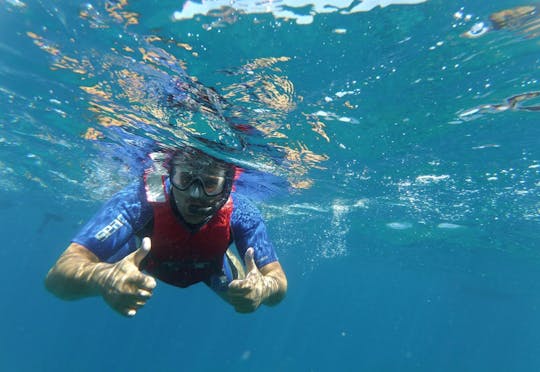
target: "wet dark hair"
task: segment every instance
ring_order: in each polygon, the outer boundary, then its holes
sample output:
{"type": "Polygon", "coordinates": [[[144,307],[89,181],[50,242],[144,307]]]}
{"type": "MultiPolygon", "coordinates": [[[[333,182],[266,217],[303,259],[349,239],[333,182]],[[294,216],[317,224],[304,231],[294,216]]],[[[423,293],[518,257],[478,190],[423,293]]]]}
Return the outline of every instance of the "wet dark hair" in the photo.
{"type": "Polygon", "coordinates": [[[174,165],[184,163],[197,163],[203,166],[214,166],[219,167],[227,171],[227,173],[230,171],[234,172],[236,168],[235,166],[229,163],[208,154],[198,149],[191,147],[187,147],[180,149],[173,152],[169,164],[171,170],[174,165]]]}

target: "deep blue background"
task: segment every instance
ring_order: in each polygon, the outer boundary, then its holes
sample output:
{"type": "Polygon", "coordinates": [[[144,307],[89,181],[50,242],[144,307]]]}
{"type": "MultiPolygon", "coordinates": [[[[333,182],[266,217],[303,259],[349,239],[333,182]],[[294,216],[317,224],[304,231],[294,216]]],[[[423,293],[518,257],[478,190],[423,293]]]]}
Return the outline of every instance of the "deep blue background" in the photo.
{"type": "Polygon", "coordinates": [[[103,148],[80,138],[86,127],[96,125],[78,85],[90,86],[103,77],[78,77],[65,70],[51,70],[55,57],[40,50],[26,34],[30,31],[46,36],[67,55],[97,63],[119,40],[120,25],[104,31],[91,29],[76,15],[81,5],[74,2],[45,3],[35,0],[22,9],[1,1],[0,118],[0,223],[3,235],[0,312],[3,324],[0,339],[0,371],[214,371],[534,371],[540,369],[540,315],[539,194],[540,130],[536,113],[510,112],[483,115],[469,122],[458,120],[459,111],[485,104],[501,103],[509,96],[539,89],[537,80],[539,59],[537,40],[514,30],[502,30],[477,40],[464,40],[458,35],[493,12],[516,4],[512,1],[467,1],[451,6],[441,0],[413,6],[396,6],[348,16],[333,14],[317,16],[313,25],[300,26],[286,21],[274,29],[272,15],[259,15],[260,24],[248,15],[218,31],[204,32],[200,26],[206,19],[171,24],[166,15],[179,4],[157,7],[155,2],[131,4],[142,15],[143,24],[129,28],[134,34],[160,33],[191,42],[200,56],[191,63],[189,72],[215,84],[228,77],[215,71],[243,64],[257,57],[292,56],[288,64],[279,65],[294,84],[298,108],[287,117],[286,144],[303,143],[315,152],[329,155],[322,168],[308,169],[314,187],[281,195],[259,203],[289,281],[288,297],[276,308],[262,308],[252,315],[237,314],[202,284],[181,291],[160,282],[150,302],[131,320],[112,312],[99,297],[64,303],[45,291],[43,277],[81,225],[98,209],[105,194],[117,187],[114,176],[125,170],[99,153],[103,148]],[[323,118],[329,141],[313,133],[301,115],[322,110],[359,120],[352,124],[323,118]],[[362,93],[346,97],[358,108],[349,110],[333,94],[357,87],[362,93]],[[460,24],[452,15],[462,7],[474,16],[469,24],[460,24]],[[446,180],[424,184],[416,179],[423,175],[448,175],[446,180]],[[346,35],[331,33],[337,27],[349,29],[346,35]],[[68,118],[62,118],[53,108],[64,109],[68,118]],[[201,34],[190,40],[186,32],[201,34]],[[460,225],[448,229],[442,223],[460,225]]]}
{"type": "Polygon", "coordinates": [[[125,319],[111,311],[97,298],[68,303],[56,299],[44,290],[42,283],[46,271],[75,230],[71,221],[79,217],[67,213],[64,222],[51,222],[39,233],[36,228],[42,223],[42,211],[55,208],[39,198],[19,195],[21,202],[2,211],[13,218],[3,221],[6,248],[2,254],[5,265],[1,278],[3,285],[2,315],[4,322],[0,348],[3,368],[14,370],[203,370],[335,370],[381,370],[385,371],[454,370],[530,370],[539,365],[538,276],[538,263],[512,254],[483,248],[469,249],[450,242],[446,245],[387,245],[360,232],[353,232],[347,244],[352,248],[348,256],[325,261],[308,271],[297,259],[301,255],[290,252],[281,259],[291,283],[288,298],[276,308],[263,308],[251,315],[238,315],[203,285],[181,290],[160,283],[146,307],[134,319],[125,319]],[[375,246],[393,251],[382,255],[366,253],[365,247],[375,246]]]}

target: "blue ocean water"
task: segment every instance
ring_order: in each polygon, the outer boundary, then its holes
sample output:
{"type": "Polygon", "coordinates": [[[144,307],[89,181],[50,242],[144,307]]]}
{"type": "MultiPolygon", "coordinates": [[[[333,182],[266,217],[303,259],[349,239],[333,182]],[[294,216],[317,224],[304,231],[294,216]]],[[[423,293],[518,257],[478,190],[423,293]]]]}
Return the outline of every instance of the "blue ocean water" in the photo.
{"type": "Polygon", "coordinates": [[[200,1],[96,1],[92,2],[0,0],[0,186],[0,205],[4,235],[1,313],[4,321],[0,347],[0,369],[8,371],[175,371],[334,371],[533,371],[540,368],[540,207],[539,44],[537,12],[513,1],[349,1],[200,1]],[[76,232],[108,197],[138,176],[145,166],[145,154],[156,146],[172,146],[188,143],[241,165],[252,175],[243,188],[262,190],[256,198],[289,280],[288,297],[278,306],[247,315],[237,314],[202,284],[182,290],[159,283],[150,302],[131,320],[117,315],[99,298],[64,303],[45,291],[43,277],[76,232]],[[210,116],[167,105],[166,95],[174,92],[174,82],[212,87],[228,101],[210,116]],[[274,176],[257,178],[255,169],[274,176]]]}

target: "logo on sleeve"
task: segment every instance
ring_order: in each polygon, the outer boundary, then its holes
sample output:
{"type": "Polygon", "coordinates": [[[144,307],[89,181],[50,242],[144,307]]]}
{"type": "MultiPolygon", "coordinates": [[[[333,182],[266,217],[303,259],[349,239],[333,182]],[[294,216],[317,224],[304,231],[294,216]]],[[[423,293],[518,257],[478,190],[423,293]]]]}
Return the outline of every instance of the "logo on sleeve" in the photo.
{"type": "Polygon", "coordinates": [[[101,241],[104,241],[117,231],[123,226],[124,226],[125,220],[124,218],[120,213],[115,219],[96,234],[95,237],[96,238],[101,241]]]}

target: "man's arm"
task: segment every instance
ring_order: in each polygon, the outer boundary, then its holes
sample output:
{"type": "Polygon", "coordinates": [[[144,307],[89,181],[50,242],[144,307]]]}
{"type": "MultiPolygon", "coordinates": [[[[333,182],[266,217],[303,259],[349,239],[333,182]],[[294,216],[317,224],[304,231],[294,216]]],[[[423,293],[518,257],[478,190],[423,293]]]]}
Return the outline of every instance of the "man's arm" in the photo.
{"type": "Polygon", "coordinates": [[[144,238],[140,248],[116,263],[112,264],[100,262],[97,256],[80,244],[72,243],[60,257],[47,275],[45,282],[46,288],[61,299],[70,300],[93,296],[101,295],[108,304],[115,310],[125,316],[134,316],[139,308],[143,306],[150,297],[156,285],[155,279],[140,272],[139,265],[150,250],[151,243],[149,238],[144,238]]]}
{"type": "Polygon", "coordinates": [[[272,290],[268,294],[266,298],[263,302],[265,304],[271,306],[277,305],[279,303],[283,300],[286,294],[288,285],[286,276],[279,262],[275,261],[264,266],[260,270],[261,274],[266,278],[271,279],[275,281],[276,285],[272,285],[272,290]]]}
{"type": "Polygon", "coordinates": [[[285,297],[287,290],[287,280],[272,244],[269,239],[265,224],[259,211],[245,196],[234,193],[233,198],[235,208],[231,217],[231,223],[235,244],[240,255],[244,256],[246,275],[245,279],[234,280],[229,284],[228,299],[238,312],[251,312],[257,309],[261,303],[272,306],[277,304],[285,297]]]}
{"type": "Polygon", "coordinates": [[[65,250],[56,263],[49,271],[45,280],[45,285],[47,289],[58,297],[65,300],[73,300],[81,298],[100,295],[99,277],[103,276],[103,271],[107,269],[107,264],[101,263],[96,255],[82,245],[75,243],[71,243],[69,247],[65,250]]]}

